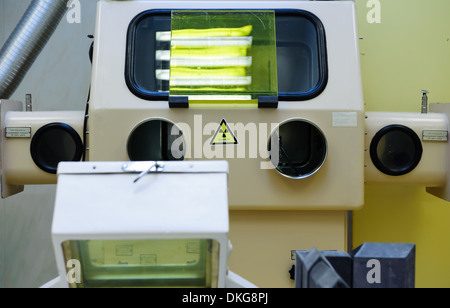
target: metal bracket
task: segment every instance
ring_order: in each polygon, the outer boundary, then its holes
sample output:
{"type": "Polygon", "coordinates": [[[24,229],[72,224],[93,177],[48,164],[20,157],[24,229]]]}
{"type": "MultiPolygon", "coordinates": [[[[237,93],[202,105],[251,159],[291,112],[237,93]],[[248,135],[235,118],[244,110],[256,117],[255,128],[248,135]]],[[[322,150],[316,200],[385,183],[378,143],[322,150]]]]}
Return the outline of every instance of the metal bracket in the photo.
{"type": "Polygon", "coordinates": [[[124,172],[141,172],[138,177],[134,180],[134,183],[136,183],[146,175],[150,173],[159,173],[164,172],[164,164],[160,162],[155,162],[150,165],[151,166],[146,168],[143,166],[147,165],[148,167],[148,163],[144,165],[144,164],[137,163],[125,164],[121,167],[124,172]]]}

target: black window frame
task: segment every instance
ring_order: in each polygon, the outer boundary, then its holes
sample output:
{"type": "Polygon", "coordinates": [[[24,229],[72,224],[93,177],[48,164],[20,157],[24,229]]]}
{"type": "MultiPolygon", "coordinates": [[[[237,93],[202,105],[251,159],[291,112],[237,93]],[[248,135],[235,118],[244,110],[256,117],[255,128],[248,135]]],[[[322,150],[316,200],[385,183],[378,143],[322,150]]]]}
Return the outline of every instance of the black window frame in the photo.
{"type": "Polygon", "coordinates": [[[377,132],[373,138],[370,145],[370,155],[372,162],[377,169],[381,172],[387,175],[394,176],[400,176],[405,175],[415,170],[421,161],[423,153],[423,146],[420,138],[415,131],[408,127],[403,125],[397,124],[393,124],[384,127],[377,132]],[[381,140],[388,134],[393,132],[398,132],[402,133],[407,137],[412,144],[414,149],[413,155],[409,164],[395,170],[388,167],[385,164],[382,160],[378,155],[378,146],[381,140]]]}
{"type": "MultiPolygon", "coordinates": [[[[279,101],[303,101],[310,100],[320,95],[325,89],[328,83],[328,59],[326,39],[326,34],[324,26],[320,19],[315,15],[308,11],[297,9],[274,9],[275,16],[300,16],[309,20],[315,27],[317,38],[317,43],[319,76],[319,80],[315,87],[305,92],[279,92],[278,97],[279,101]]],[[[134,79],[134,56],[136,33],[137,26],[142,20],[150,15],[170,15],[174,9],[152,9],[143,12],[136,16],[131,22],[128,29],[127,38],[126,54],[125,75],[125,81],[130,91],[139,98],[150,101],[169,101],[169,93],[165,92],[157,92],[147,91],[139,87],[134,79]]],[[[248,9],[250,11],[256,9],[248,9]]]]}
{"type": "MultiPolygon", "coordinates": [[[[49,163],[49,157],[47,157],[40,151],[41,147],[40,143],[44,137],[45,138],[47,133],[53,131],[59,131],[63,132],[66,136],[70,137],[73,142],[74,146],[74,151],[72,157],[68,158],[67,161],[76,162],[81,161],[84,147],[80,136],[75,129],[71,126],[65,123],[56,123],[50,123],[39,128],[33,136],[30,143],[30,154],[35,164],[42,170],[47,173],[52,174],[56,174],[58,165],[61,161],[60,161],[55,164],[49,163]]],[[[57,142],[61,140],[51,140],[57,142]]],[[[54,157],[50,156],[51,161],[54,157]]]]}

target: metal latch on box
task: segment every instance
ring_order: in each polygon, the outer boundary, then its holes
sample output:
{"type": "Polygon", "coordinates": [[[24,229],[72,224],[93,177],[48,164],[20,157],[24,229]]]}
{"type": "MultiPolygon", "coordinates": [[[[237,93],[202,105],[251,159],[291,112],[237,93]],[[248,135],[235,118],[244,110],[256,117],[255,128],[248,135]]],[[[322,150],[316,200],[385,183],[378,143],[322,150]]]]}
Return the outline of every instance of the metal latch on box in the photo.
{"type": "Polygon", "coordinates": [[[150,173],[160,173],[164,171],[164,164],[160,162],[155,162],[150,165],[151,166],[143,169],[144,164],[137,163],[125,164],[122,166],[122,170],[126,172],[141,172],[138,177],[134,180],[134,183],[136,183],[146,175],[150,173]]]}

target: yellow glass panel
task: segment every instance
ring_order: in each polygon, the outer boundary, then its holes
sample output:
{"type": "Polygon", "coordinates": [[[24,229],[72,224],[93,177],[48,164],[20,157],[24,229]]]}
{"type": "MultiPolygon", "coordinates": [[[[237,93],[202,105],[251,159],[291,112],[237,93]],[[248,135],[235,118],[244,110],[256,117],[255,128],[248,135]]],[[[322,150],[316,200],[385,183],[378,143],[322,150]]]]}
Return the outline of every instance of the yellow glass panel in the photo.
{"type": "Polygon", "coordinates": [[[227,105],[243,104],[255,104],[260,96],[278,96],[277,60],[276,45],[275,16],[274,11],[216,11],[212,10],[204,11],[185,11],[172,11],[172,25],[170,71],[170,96],[188,96],[190,103],[198,103],[203,99],[208,101],[208,105],[212,103],[227,105]]]}

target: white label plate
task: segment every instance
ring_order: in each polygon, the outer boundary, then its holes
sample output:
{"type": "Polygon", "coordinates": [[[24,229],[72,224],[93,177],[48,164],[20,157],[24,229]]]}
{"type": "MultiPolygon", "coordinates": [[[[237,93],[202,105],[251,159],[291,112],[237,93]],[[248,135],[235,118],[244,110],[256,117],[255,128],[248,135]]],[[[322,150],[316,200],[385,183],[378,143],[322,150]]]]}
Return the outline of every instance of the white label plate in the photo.
{"type": "Polygon", "coordinates": [[[6,138],[31,138],[31,128],[29,127],[7,127],[5,128],[6,134],[6,138]]]}
{"type": "Polygon", "coordinates": [[[448,141],[448,131],[442,130],[424,130],[422,134],[422,140],[425,141],[440,141],[444,142],[448,141]]]}
{"type": "Polygon", "coordinates": [[[333,126],[334,127],[357,127],[358,123],[357,113],[355,112],[333,112],[332,116],[333,126]]]}

